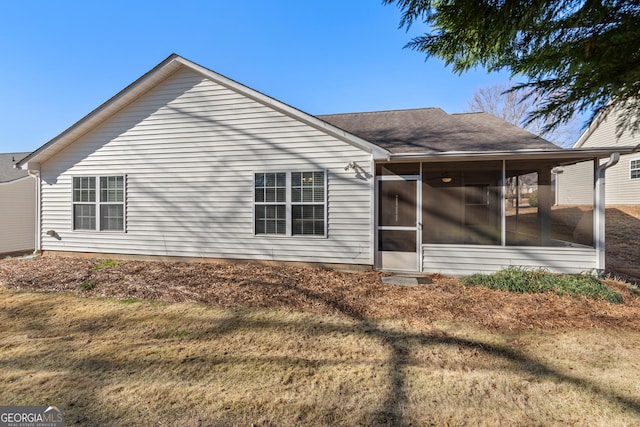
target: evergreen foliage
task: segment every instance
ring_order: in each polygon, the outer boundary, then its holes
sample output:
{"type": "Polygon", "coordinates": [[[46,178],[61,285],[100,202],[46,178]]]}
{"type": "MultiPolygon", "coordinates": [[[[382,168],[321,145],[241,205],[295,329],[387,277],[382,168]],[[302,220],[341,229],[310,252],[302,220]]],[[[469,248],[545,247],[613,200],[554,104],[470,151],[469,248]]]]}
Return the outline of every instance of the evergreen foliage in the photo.
{"type": "Polygon", "coordinates": [[[462,278],[462,282],[467,286],[484,286],[492,289],[518,293],[544,293],[549,292],[562,296],[566,295],[574,297],[584,296],[593,299],[606,301],[616,304],[622,304],[624,300],[622,294],[600,282],[596,277],[589,274],[563,275],[553,274],[545,271],[514,267],[510,267],[491,274],[476,274],[462,278]]]}
{"type": "Polygon", "coordinates": [[[516,85],[513,90],[526,90],[529,95],[538,97],[536,110],[528,116],[531,121],[544,118],[548,131],[567,121],[578,112],[606,113],[614,107],[621,110],[617,131],[629,130],[634,133],[640,129],[640,3],[636,0],[563,0],[382,0],[387,4],[397,4],[403,13],[400,26],[408,28],[416,21],[423,21],[427,26],[427,32],[409,42],[407,46],[425,54],[441,58],[459,74],[480,65],[490,71],[509,70],[513,76],[522,75],[529,81],[516,85]]]}

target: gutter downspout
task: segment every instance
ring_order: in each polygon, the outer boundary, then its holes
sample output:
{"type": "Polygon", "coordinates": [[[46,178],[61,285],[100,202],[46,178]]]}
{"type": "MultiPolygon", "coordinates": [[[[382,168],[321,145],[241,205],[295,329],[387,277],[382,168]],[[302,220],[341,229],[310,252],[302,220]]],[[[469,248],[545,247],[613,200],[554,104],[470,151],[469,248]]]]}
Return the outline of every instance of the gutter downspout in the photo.
{"type": "Polygon", "coordinates": [[[41,187],[40,170],[28,170],[28,175],[36,179],[36,213],[35,236],[35,243],[34,254],[38,254],[41,250],[41,215],[40,211],[41,211],[40,199],[41,187]]]}
{"type": "MultiPolygon", "coordinates": [[[[506,184],[506,162],[503,158],[502,162],[501,189],[500,200],[501,198],[501,216],[500,220],[501,236],[501,246],[506,246],[506,184]]],[[[517,213],[516,216],[517,219],[517,213]]]]}
{"type": "Polygon", "coordinates": [[[619,162],[620,153],[612,153],[608,161],[604,164],[595,167],[595,201],[594,230],[594,240],[596,252],[596,270],[598,277],[603,277],[605,269],[605,181],[605,171],[619,162]]]}
{"type": "Polygon", "coordinates": [[[377,189],[376,166],[373,154],[370,159],[370,170],[372,175],[370,189],[371,210],[370,219],[371,223],[370,228],[371,237],[370,256],[370,260],[373,270],[377,270],[377,243],[378,238],[377,227],[377,212],[378,206],[377,197],[377,189]]]}

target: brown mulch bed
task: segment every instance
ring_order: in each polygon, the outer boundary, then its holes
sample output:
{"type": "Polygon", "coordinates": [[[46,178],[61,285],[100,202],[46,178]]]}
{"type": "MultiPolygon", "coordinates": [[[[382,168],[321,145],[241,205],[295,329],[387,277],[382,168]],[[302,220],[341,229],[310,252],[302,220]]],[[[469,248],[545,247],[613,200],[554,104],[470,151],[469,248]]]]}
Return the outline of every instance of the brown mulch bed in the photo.
{"type": "Polygon", "coordinates": [[[101,259],[48,256],[23,259],[14,258],[0,261],[0,285],[13,289],[33,291],[71,292],[79,295],[108,297],[118,299],[139,299],[172,302],[196,302],[219,307],[261,307],[345,316],[358,319],[402,319],[410,323],[429,325],[437,321],[470,323],[489,328],[520,330],[530,328],[640,328],[640,299],[626,284],[610,281],[609,285],[617,289],[624,295],[625,303],[620,305],[586,299],[575,299],[547,294],[514,294],[477,287],[465,287],[455,278],[433,276],[433,283],[411,287],[381,284],[379,272],[359,272],[349,273],[307,268],[253,264],[172,263],[157,262],[123,261],[100,268],[101,259]]]}

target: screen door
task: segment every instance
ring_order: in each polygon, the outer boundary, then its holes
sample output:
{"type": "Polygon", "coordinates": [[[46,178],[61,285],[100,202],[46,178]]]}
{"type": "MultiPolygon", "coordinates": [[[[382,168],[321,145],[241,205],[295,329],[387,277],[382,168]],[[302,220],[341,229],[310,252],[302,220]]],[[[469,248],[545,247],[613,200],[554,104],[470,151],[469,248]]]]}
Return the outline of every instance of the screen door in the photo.
{"type": "Polygon", "coordinates": [[[418,200],[418,179],[408,179],[401,177],[379,177],[378,186],[378,267],[384,269],[414,271],[418,271],[418,216],[417,212],[418,200]]]}

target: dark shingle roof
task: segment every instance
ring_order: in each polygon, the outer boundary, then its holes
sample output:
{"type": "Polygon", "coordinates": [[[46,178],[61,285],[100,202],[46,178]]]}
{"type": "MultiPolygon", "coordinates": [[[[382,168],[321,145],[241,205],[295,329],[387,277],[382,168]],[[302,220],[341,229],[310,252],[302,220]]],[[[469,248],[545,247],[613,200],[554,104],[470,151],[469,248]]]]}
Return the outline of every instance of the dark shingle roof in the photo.
{"type": "Polygon", "coordinates": [[[507,151],[529,149],[558,149],[559,147],[529,132],[487,113],[448,114],[439,108],[418,109],[327,115],[316,116],[320,119],[394,153],[422,153],[426,155],[447,152],[507,151]]]}
{"type": "Polygon", "coordinates": [[[7,182],[15,180],[23,177],[28,175],[28,172],[25,170],[20,170],[13,167],[14,164],[30,153],[0,153],[0,182],[7,182]]]}

